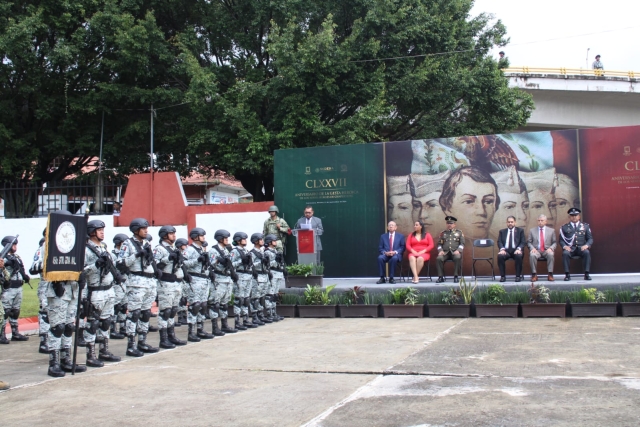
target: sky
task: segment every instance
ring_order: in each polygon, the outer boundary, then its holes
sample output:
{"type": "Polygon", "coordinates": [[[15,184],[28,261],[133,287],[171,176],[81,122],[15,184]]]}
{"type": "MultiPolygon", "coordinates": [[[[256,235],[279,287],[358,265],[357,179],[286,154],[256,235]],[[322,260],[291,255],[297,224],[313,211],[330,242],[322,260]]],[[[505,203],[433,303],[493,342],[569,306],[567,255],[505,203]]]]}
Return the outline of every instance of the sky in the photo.
{"type": "Polygon", "coordinates": [[[496,20],[500,19],[506,27],[510,43],[503,48],[496,49],[492,53],[497,57],[500,50],[505,51],[511,67],[518,66],[553,68],[590,68],[596,54],[600,54],[605,70],[630,71],[640,72],[640,0],[585,0],[581,1],[569,0],[538,0],[534,3],[515,0],[476,0],[470,15],[475,16],[483,12],[493,14],[496,20]]]}

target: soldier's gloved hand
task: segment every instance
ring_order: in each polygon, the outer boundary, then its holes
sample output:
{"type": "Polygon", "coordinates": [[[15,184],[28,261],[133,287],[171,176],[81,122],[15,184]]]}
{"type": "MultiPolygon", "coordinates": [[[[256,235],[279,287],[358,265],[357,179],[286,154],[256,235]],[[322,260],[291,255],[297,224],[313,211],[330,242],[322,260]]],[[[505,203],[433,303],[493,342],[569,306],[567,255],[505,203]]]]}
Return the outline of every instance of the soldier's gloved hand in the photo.
{"type": "Polygon", "coordinates": [[[232,261],[230,257],[225,257],[224,260],[224,265],[228,268],[232,268],[233,266],[232,261]]]}
{"type": "Polygon", "coordinates": [[[243,264],[250,264],[251,262],[251,256],[247,253],[245,253],[241,255],[241,257],[243,264]]]}
{"type": "Polygon", "coordinates": [[[86,273],[83,271],[80,275],[78,281],[79,287],[81,291],[86,285],[86,273]]]}
{"type": "Polygon", "coordinates": [[[102,257],[100,257],[96,260],[95,265],[96,267],[100,269],[104,268],[106,265],[106,260],[102,257]]]}
{"type": "Polygon", "coordinates": [[[198,257],[197,261],[201,263],[205,263],[207,259],[207,255],[206,254],[202,254],[198,257]]]}
{"type": "Polygon", "coordinates": [[[179,259],[179,254],[176,250],[176,252],[170,252],[169,256],[169,260],[174,261],[178,261],[179,259]]]}
{"type": "Polygon", "coordinates": [[[276,262],[281,263],[283,262],[283,254],[281,253],[277,253],[275,257],[276,262]]]}
{"type": "Polygon", "coordinates": [[[154,272],[156,279],[160,280],[162,278],[163,274],[163,273],[160,269],[156,269],[154,272]]]}
{"type": "Polygon", "coordinates": [[[145,252],[143,251],[138,251],[140,252],[136,252],[135,256],[136,258],[140,258],[144,256],[145,254],[145,252]]]}
{"type": "Polygon", "coordinates": [[[117,284],[121,284],[125,282],[126,279],[118,272],[116,272],[116,274],[114,278],[114,280],[117,284]]]}

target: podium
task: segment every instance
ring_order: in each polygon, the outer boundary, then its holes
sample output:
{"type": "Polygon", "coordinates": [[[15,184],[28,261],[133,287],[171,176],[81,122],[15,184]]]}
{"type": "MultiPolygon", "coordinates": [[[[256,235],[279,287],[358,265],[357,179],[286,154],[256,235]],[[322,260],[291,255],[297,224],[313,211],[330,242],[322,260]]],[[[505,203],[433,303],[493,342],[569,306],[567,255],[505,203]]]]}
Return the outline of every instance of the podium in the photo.
{"type": "Polygon", "coordinates": [[[299,229],[294,229],[293,232],[296,238],[297,248],[297,256],[299,264],[318,264],[316,241],[316,233],[314,229],[305,230],[299,229]]]}

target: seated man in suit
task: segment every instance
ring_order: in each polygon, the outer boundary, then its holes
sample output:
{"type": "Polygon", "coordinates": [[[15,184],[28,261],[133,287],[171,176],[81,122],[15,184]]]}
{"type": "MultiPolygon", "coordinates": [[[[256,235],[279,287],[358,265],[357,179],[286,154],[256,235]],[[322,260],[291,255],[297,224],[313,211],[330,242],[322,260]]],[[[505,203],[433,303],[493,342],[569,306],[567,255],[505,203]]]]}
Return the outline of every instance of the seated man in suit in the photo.
{"type": "Polygon", "coordinates": [[[405,239],[403,235],[399,233],[396,233],[397,225],[393,220],[388,223],[388,233],[381,234],[379,245],[379,251],[378,262],[380,278],[376,283],[381,284],[386,283],[385,274],[385,263],[389,263],[389,283],[393,284],[395,283],[394,276],[396,264],[402,261],[403,254],[405,249],[405,239]]]}
{"type": "Polygon", "coordinates": [[[570,259],[579,257],[582,258],[585,280],[592,280],[589,273],[591,260],[590,255],[590,249],[593,243],[593,239],[589,224],[580,221],[581,210],[574,207],[567,212],[570,217],[570,222],[562,226],[560,232],[563,249],[563,261],[565,273],[565,282],[571,279],[569,270],[570,264],[570,259]]]}
{"type": "Polygon", "coordinates": [[[557,244],[555,231],[553,228],[546,226],[548,218],[544,215],[539,215],[538,220],[538,226],[531,229],[527,240],[528,246],[530,250],[531,280],[533,282],[537,281],[537,275],[536,271],[538,259],[546,259],[548,272],[548,281],[554,281],[553,273],[554,261],[554,253],[557,244]]]}
{"type": "Polygon", "coordinates": [[[525,235],[523,229],[515,226],[517,219],[513,216],[507,217],[507,228],[499,231],[499,236],[497,244],[500,249],[498,256],[498,263],[500,271],[500,282],[506,282],[505,267],[506,260],[511,259],[515,260],[516,277],[515,281],[519,283],[522,279],[523,250],[526,244],[525,235]]]}

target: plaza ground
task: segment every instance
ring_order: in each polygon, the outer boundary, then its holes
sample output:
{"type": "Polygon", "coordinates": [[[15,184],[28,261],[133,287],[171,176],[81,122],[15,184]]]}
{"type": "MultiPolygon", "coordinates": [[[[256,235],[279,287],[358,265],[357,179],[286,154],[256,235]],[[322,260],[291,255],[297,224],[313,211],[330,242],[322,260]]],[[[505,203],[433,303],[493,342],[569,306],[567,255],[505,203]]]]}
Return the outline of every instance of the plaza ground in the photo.
{"type": "MultiPolygon", "coordinates": [[[[1,424],[9,426],[56,425],[131,425],[145,423],[178,426],[484,426],[570,426],[639,426],[640,380],[640,319],[619,317],[587,319],[290,319],[260,328],[138,358],[123,357],[122,362],[59,379],[47,377],[47,356],[37,353],[37,336],[26,342],[0,346],[0,379],[12,383],[13,389],[0,393],[1,424]]],[[[113,353],[124,355],[126,342],[111,340],[113,353]]],[[[150,334],[150,342],[157,345],[158,334],[150,334]]],[[[184,339],[187,327],[181,327],[178,332],[184,339]]],[[[82,348],[78,361],[85,362],[82,348]]]]}

